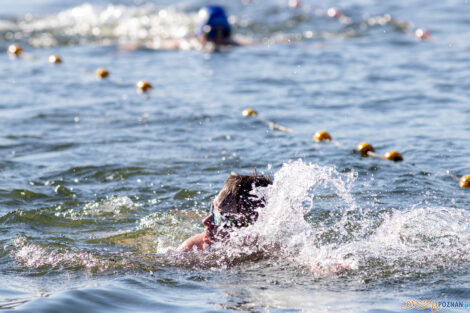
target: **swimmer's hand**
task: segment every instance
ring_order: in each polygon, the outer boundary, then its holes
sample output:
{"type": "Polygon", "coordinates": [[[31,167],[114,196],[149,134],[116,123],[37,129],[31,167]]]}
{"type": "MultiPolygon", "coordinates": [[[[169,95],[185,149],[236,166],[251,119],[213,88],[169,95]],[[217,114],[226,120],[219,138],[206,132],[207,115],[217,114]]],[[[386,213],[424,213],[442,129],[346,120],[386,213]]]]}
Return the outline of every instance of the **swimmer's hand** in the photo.
{"type": "Polygon", "coordinates": [[[210,244],[207,242],[205,233],[200,233],[189,238],[185,241],[178,247],[177,251],[184,252],[186,252],[194,250],[204,250],[208,248],[210,244]]]}

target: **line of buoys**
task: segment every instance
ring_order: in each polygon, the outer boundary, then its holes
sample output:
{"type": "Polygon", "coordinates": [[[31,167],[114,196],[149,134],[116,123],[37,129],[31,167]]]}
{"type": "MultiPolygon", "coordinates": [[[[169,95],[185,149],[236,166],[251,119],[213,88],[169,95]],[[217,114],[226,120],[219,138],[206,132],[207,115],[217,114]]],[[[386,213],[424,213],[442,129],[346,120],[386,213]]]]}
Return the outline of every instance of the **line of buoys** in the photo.
{"type": "MultiPolygon", "coordinates": [[[[402,155],[398,152],[394,150],[388,152],[383,156],[378,155],[380,154],[375,153],[375,149],[368,143],[362,141],[354,150],[359,153],[364,157],[374,157],[394,161],[402,161],[403,159],[402,155]]],[[[286,127],[265,119],[259,116],[257,111],[251,108],[249,108],[242,111],[242,115],[245,117],[255,117],[260,121],[268,125],[270,129],[275,130],[292,133],[295,132],[291,129],[286,127]]],[[[7,48],[7,53],[12,57],[19,57],[26,56],[24,51],[18,44],[12,44],[7,48]]],[[[313,140],[318,142],[325,141],[332,141],[332,136],[327,132],[323,130],[316,132],[313,136],[313,140]]],[[[147,81],[141,80],[136,83],[136,88],[139,93],[145,93],[151,90],[153,86],[147,81]]],[[[460,187],[465,188],[470,188],[470,175],[465,175],[460,178],[459,183],[460,187]]],[[[109,76],[109,72],[104,68],[98,68],[95,72],[95,76],[99,79],[107,78],[109,76]]],[[[429,33],[423,29],[418,29],[415,34],[421,39],[425,40],[429,38],[429,33]]],[[[55,54],[48,57],[49,64],[57,64],[62,62],[61,57],[55,54]]]]}
{"type": "MultiPolygon", "coordinates": [[[[17,44],[12,44],[8,46],[7,51],[8,55],[13,58],[27,57],[31,59],[37,59],[30,55],[25,53],[21,46],[17,44]]],[[[136,89],[138,93],[145,93],[151,90],[153,86],[149,82],[144,80],[141,80],[136,83],[136,89]]],[[[107,69],[100,67],[93,73],[97,79],[103,79],[109,77],[109,72],[107,69]]],[[[61,57],[57,54],[53,54],[48,57],[48,63],[53,64],[51,65],[62,63],[63,61],[61,57]]],[[[84,71],[90,74],[94,72],[84,71]]],[[[274,125],[277,126],[279,125],[274,125]]]]}
{"type": "Polygon", "coordinates": [[[273,130],[277,130],[290,133],[291,133],[295,132],[291,129],[275,123],[271,121],[265,119],[258,116],[258,112],[253,109],[249,108],[242,111],[242,116],[247,117],[254,117],[260,121],[268,125],[269,128],[273,130]]]}
{"type": "MultiPolygon", "coordinates": [[[[403,157],[398,151],[392,150],[386,153],[382,156],[376,153],[372,145],[366,142],[362,142],[355,147],[354,151],[361,154],[361,156],[366,157],[374,157],[386,160],[395,161],[395,162],[403,160],[403,157]]],[[[276,124],[270,121],[259,117],[258,112],[251,108],[247,108],[242,111],[242,116],[247,117],[254,117],[268,125],[270,129],[279,130],[287,132],[294,132],[292,129],[282,126],[276,124]]],[[[319,142],[325,141],[329,142],[332,141],[332,137],[326,130],[321,130],[316,132],[313,136],[313,140],[319,142]]]]}
{"type": "Polygon", "coordinates": [[[372,145],[366,142],[362,142],[355,147],[354,151],[361,154],[362,157],[374,157],[388,160],[397,162],[398,161],[402,161],[403,159],[402,155],[398,152],[394,150],[392,150],[384,154],[384,156],[378,155],[380,154],[375,153],[375,150],[372,145]]]}

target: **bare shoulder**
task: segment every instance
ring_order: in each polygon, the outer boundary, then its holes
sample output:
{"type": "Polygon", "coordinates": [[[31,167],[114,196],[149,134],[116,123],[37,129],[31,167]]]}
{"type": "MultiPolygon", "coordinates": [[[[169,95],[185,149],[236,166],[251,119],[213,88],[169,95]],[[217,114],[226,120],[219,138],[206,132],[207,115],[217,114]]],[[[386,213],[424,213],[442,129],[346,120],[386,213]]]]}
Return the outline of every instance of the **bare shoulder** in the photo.
{"type": "Polygon", "coordinates": [[[186,252],[194,249],[195,246],[197,250],[203,250],[207,248],[208,244],[204,241],[205,233],[200,233],[189,238],[181,244],[178,248],[179,252],[180,251],[186,252]]]}

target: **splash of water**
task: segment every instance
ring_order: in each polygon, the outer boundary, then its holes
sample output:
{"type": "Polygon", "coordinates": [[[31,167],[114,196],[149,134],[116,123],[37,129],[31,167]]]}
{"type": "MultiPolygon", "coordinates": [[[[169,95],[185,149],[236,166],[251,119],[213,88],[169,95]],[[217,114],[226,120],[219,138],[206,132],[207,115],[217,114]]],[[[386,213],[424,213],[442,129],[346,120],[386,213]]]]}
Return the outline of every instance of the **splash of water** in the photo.
{"type": "MultiPolygon", "coordinates": [[[[241,236],[254,235],[257,239],[259,247],[276,247],[276,253],[280,253],[282,257],[307,266],[313,269],[329,269],[339,264],[346,268],[356,268],[355,261],[348,260],[343,256],[335,253],[336,245],[324,245],[319,247],[318,233],[326,230],[318,225],[314,228],[304,217],[316,208],[315,203],[321,201],[316,198],[326,194],[334,198],[336,202],[342,204],[338,212],[343,216],[349,211],[355,211],[357,207],[351,193],[351,189],[355,180],[356,174],[352,172],[345,174],[341,174],[333,167],[314,164],[307,164],[300,160],[287,163],[274,175],[273,185],[255,192],[267,199],[266,207],[260,211],[259,221],[249,230],[243,230],[241,236]]],[[[340,224],[335,226],[340,232],[345,233],[344,225],[340,224]]],[[[238,235],[233,238],[242,238],[238,235]]]]}
{"type": "Polygon", "coordinates": [[[409,204],[408,208],[386,210],[378,208],[364,211],[357,205],[352,193],[356,176],[354,172],[343,174],[332,167],[307,164],[299,160],[294,162],[287,163],[275,174],[273,185],[255,190],[256,195],[265,197],[267,201],[265,208],[261,209],[258,221],[252,226],[234,231],[228,243],[215,243],[209,250],[202,253],[192,253],[186,260],[187,265],[202,264],[209,267],[223,267],[248,260],[277,257],[296,266],[307,267],[315,276],[341,272],[355,273],[363,277],[385,278],[391,276],[400,278],[438,273],[444,269],[456,269],[470,261],[470,227],[467,222],[470,218],[468,210],[456,208],[430,207],[419,208],[409,204]],[[334,199],[335,207],[330,208],[330,212],[313,222],[308,220],[308,215],[324,209],[321,205],[325,194],[334,199]]]}

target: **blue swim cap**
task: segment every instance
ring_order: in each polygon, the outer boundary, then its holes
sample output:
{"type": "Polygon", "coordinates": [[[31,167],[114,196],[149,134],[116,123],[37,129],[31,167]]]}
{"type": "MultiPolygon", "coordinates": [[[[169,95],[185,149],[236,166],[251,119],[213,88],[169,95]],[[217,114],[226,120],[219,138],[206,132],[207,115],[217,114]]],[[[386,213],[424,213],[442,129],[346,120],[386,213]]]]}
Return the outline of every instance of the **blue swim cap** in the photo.
{"type": "Polygon", "coordinates": [[[198,28],[197,35],[201,35],[205,34],[207,38],[211,39],[215,39],[217,36],[217,32],[215,28],[222,28],[223,35],[224,39],[230,37],[231,28],[224,10],[222,7],[215,5],[207,6],[200,9],[199,16],[201,20],[200,25],[198,28]]]}

